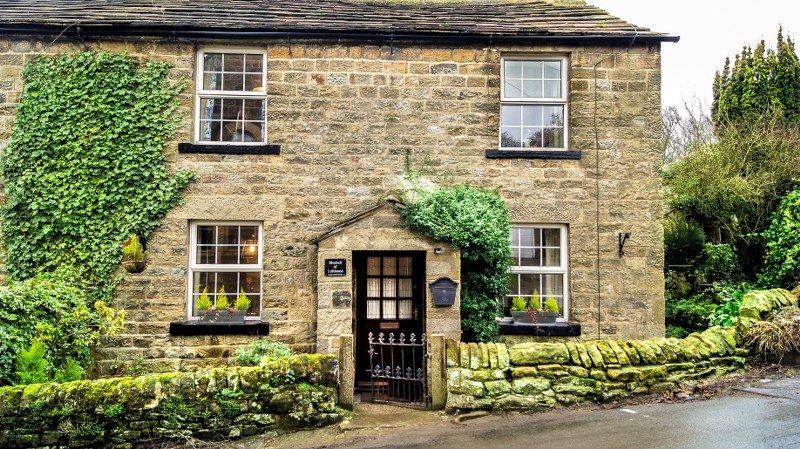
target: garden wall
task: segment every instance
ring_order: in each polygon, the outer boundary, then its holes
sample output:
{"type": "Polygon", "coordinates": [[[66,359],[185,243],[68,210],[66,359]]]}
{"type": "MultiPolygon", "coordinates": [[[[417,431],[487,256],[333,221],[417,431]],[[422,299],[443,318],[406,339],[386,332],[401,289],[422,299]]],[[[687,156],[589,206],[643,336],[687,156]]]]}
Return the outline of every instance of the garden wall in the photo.
{"type": "Polygon", "coordinates": [[[189,436],[205,439],[228,438],[264,432],[280,433],[295,429],[313,427],[338,421],[342,417],[336,406],[336,361],[332,357],[317,355],[297,355],[269,362],[259,367],[229,367],[191,373],[169,373],[54,384],[36,384],[0,388],[0,448],[87,447],[115,447],[123,448],[146,445],[189,436]]]}
{"type": "Polygon", "coordinates": [[[741,347],[741,336],[752,322],[764,318],[774,309],[796,304],[797,300],[788,290],[751,291],[743,299],[738,327],[713,327],[701,333],[694,333],[683,339],[661,338],[646,340],[598,340],[581,342],[525,343],[510,346],[500,343],[457,343],[449,339],[446,345],[448,384],[447,411],[535,409],[588,401],[605,402],[636,394],[661,393],[685,382],[728,373],[744,366],[749,351],[741,347]]]}

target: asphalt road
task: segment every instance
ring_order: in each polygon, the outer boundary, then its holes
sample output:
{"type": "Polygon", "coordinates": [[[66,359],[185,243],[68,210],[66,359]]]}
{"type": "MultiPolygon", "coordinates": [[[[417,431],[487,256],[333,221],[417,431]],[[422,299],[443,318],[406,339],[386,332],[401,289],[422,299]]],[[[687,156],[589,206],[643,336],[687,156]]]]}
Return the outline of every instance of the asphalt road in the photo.
{"type": "Polygon", "coordinates": [[[334,438],[296,439],[286,446],[266,443],[257,447],[385,449],[499,449],[518,448],[655,449],[800,448],[800,378],[778,380],[709,400],[700,400],[681,403],[654,403],[618,409],[564,409],[538,414],[513,414],[489,416],[459,424],[442,420],[400,425],[396,428],[368,429],[340,434],[334,438]]]}

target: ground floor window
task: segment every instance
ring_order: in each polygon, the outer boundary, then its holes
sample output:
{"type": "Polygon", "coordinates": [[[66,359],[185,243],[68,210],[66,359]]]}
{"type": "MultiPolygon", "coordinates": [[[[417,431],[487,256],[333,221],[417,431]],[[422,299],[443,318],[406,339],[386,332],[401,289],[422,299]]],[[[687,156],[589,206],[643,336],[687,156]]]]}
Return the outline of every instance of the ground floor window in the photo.
{"type": "Polygon", "coordinates": [[[562,320],[566,320],[568,316],[568,234],[566,225],[549,224],[545,225],[524,225],[520,224],[511,226],[510,237],[511,255],[509,281],[509,292],[504,305],[505,312],[509,312],[511,299],[517,295],[529,302],[533,299],[541,304],[549,298],[554,298],[559,305],[562,320]]]}
{"type": "Polygon", "coordinates": [[[253,222],[192,222],[190,233],[189,296],[189,318],[197,318],[199,314],[197,308],[197,300],[202,295],[208,295],[212,304],[216,305],[220,295],[225,294],[228,298],[229,304],[233,305],[239,295],[244,294],[251,302],[246,314],[248,318],[255,319],[260,317],[262,290],[262,264],[263,244],[261,223],[253,222]]]}

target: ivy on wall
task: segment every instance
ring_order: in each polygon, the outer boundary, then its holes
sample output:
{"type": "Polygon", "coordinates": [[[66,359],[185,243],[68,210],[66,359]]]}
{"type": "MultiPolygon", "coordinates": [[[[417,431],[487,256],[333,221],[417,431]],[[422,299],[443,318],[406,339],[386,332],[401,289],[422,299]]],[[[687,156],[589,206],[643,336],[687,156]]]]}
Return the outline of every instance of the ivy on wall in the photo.
{"type": "Polygon", "coordinates": [[[185,86],[185,81],[169,80],[170,65],[162,62],[147,62],[122,54],[84,52],[79,54],[38,57],[27,64],[24,71],[25,91],[16,112],[11,139],[0,161],[0,169],[5,182],[6,203],[0,209],[6,268],[11,280],[22,280],[66,266],[75,266],[93,299],[111,300],[116,283],[114,274],[120,264],[123,241],[131,234],[147,237],[159,224],[164,215],[181,200],[181,192],[194,176],[186,170],[171,175],[166,169],[163,148],[177,125],[175,111],[179,105],[178,95],[185,86]]]}
{"type": "Polygon", "coordinates": [[[402,212],[404,218],[411,228],[420,231],[435,240],[448,242],[461,251],[462,272],[461,301],[461,323],[465,341],[491,341],[499,335],[496,320],[499,309],[499,301],[508,293],[508,274],[510,253],[509,236],[509,212],[498,192],[462,185],[425,192],[419,189],[415,192],[416,199],[407,203],[402,212]]]}

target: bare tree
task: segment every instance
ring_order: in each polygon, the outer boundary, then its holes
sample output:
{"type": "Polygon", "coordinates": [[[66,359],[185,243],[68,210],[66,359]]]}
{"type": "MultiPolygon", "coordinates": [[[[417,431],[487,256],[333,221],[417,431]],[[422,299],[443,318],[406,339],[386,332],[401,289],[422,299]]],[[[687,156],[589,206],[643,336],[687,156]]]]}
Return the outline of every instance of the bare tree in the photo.
{"type": "Polygon", "coordinates": [[[669,106],[662,111],[662,152],[664,166],[688,154],[696,147],[714,141],[713,127],[709,111],[699,100],[695,100],[691,103],[684,101],[683,107],[669,106]]]}

